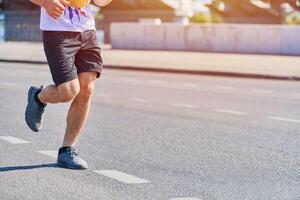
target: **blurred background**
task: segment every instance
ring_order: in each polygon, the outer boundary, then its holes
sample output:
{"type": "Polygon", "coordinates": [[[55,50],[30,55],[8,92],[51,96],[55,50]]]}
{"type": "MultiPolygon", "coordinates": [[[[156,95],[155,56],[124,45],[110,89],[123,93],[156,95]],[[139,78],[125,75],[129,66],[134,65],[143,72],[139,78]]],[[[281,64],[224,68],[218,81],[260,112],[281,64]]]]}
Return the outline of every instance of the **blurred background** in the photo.
{"type": "MultiPolygon", "coordinates": [[[[221,31],[227,37],[235,37],[234,33],[224,30],[224,27],[217,26],[217,30],[210,30],[217,24],[260,24],[295,25],[300,24],[300,3],[296,0],[114,0],[110,5],[101,9],[94,7],[95,16],[97,22],[98,36],[100,43],[112,43],[113,47],[117,48],[140,49],[152,49],[157,50],[161,49],[176,50],[226,51],[233,52],[259,53],[292,54],[298,54],[300,49],[282,52],[282,47],[278,50],[265,50],[257,49],[253,50],[253,40],[257,40],[253,35],[264,33],[262,37],[273,37],[273,40],[281,40],[292,35],[296,36],[299,30],[288,30],[288,34],[278,36],[278,28],[267,28],[268,34],[265,34],[265,26],[246,27],[234,26],[229,28],[238,31],[242,38],[239,44],[243,43],[243,37],[247,41],[245,45],[237,50],[232,47],[218,47],[214,44],[197,44],[196,47],[188,43],[194,43],[195,38],[199,38],[203,39],[204,35],[203,30],[211,35],[216,34],[221,31]],[[178,40],[187,40],[184,44],[162,45],[167,41],[160,41],[159,36],[152,36],[157,45],[152,46],[147,43],[145,37],[142,42],[138,40],[135,44],[128,42],[131,38],[124,38],[127,32],[122,32],[119,27],[116,31],[111,25],[118,22],[138,22],[145,25],[163,26],[165,24],[169,24],[177,25],[177,29],[165,28],[165,31],[171,30],[173,37],[170,42],[173,43],[178,40]],[[186,32],[187,27],[197,27],[197,25],[207,25],[199,27],[198,31],[188,30],[186,32]],[[127,44],[119,41],[127,39],[127,44]],[[120,36],[120,31],[123,35],[123,38],[120,36]],[[246,32],[244,35],[239,31],[246,32]],[[119,33],[117,36],[113,33],[119,33]],[[213,25],[208,27],[209,24],[213,25]]],[[[18,0],[0,0],[0,41],[41,41],[41,33],[39,29],[39,8],[28,1],[18,0]]],[[[216,40],[211,38],[206,38],[205,41],[216,40]]],[[[137,31],[143,27],[134,27],[137,31]]],[[[137,35],[132,34],[132,37],[137,38],[137,35]]],[[[223,42],[221,38],[218,44],[223,42]]],[[[289,43],[293,44],[294,40],[289,43]]]]}

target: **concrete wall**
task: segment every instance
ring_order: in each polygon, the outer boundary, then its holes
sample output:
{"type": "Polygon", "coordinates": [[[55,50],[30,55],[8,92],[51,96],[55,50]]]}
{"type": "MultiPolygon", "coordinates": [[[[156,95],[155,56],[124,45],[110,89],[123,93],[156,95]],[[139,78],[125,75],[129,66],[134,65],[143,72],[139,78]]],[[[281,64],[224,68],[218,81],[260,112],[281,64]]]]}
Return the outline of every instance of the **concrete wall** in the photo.
{"type": "Polygon", "coordinates": [[[111,35],[110,33],[112,47],[118,49],[133,49],[156,50],[173,50],[194,51],[217,52],[240,53],[271,54],[294,55],[300,55],[300,26],[270,25],[264,25],[228,24],[191,25],[187,26],[178,24],[171,24],[154,25],[135,23],[111,23],[111,35]]]}

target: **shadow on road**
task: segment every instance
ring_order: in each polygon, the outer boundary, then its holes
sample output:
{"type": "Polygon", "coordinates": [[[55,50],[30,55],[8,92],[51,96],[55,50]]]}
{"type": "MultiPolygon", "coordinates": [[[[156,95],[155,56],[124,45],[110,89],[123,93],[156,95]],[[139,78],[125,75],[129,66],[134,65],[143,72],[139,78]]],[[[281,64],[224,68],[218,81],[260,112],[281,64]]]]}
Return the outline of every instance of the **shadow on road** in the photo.
{"type": "Polygon", "coordinates": [[[47,164],[34,165],[22,166],[12,166],[4,167],[0,167],[0,173],[3,172],[14,171],[25,170],[29,170],[43,168],[61,168],[55,163],[51,163],[47,164]]]}

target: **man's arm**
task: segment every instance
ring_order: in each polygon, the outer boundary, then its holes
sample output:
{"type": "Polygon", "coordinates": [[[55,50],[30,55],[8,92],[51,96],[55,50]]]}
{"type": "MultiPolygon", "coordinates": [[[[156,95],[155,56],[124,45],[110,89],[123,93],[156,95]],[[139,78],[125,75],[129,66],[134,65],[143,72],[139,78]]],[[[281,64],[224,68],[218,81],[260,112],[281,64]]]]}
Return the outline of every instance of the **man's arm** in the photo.
{"type": "Polygon", "coordinates": [[[111,0],[94,0],[94,2],[97,6],[102,7],[106,6],[107,5],[113,1],[111,0]]]}
{"type": "Polygon", "coordinates": [[[63,13],[65,9],[66,8],[64,7],[69,5],[69,0],[29,0],[32,2],[37,5],[45,8],[48,14],[54,18],[54,19],[58,19],[63,13]]]}

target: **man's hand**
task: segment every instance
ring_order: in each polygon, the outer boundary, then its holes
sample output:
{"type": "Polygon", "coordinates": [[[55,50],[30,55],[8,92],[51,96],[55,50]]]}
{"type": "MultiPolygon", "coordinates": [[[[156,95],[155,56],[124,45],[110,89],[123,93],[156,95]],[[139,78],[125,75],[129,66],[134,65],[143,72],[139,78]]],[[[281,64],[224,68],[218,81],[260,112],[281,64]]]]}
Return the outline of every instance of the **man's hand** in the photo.
{"type": "Polygon", "coordinates": [[[42,0],[41,5],[41,6],[45,8],[48,14],[55,19],[57,19],[64,13],[65,7],[66,5],[67,7],[70,3],[69,0],[42,0]]]}

